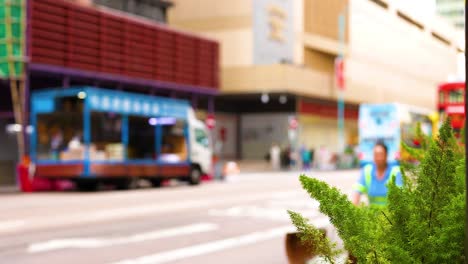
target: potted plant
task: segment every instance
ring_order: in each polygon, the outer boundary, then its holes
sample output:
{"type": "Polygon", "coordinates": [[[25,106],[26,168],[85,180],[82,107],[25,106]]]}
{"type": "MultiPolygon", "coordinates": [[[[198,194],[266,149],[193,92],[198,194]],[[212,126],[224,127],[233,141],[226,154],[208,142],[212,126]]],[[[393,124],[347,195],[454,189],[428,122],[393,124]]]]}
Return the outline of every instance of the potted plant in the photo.
{"type": "MultiPolygon", "coordinates": [[[[440,129],[438,137],[434,140],[423,136],[420,149],[406,148],[421,162],[417,165],[403,166],[404,185],[398,188],[394,182],[389,183],[388,206],[382,209],[364,206],[355,206],[338,190],[321,181],[301,175],[300,180],[303,187],[312,197],[320,202],[320,211],[328,216],[344,243],[344,249],[359,263],[462,263],[466,259],[463,255],[465,216],[465,166],[463,150],[457,143],[448,122],[445,122],[440,129]]],[[[331,263],[335,263],[337,257],[341,252],[300,214],[289,211],[292,222],[298,229],[298,236],[304,244],[331,263]]]]}

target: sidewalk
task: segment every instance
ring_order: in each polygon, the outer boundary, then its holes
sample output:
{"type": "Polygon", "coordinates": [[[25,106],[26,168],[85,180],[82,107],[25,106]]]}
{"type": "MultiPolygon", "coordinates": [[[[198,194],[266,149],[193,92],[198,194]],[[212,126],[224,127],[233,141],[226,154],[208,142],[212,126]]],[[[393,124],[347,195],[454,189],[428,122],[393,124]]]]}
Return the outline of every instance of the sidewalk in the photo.
{"type": "MultiPolygon", "coordinates": [[[[247,173],[266,172],[270,172],[291,171],[302,171],[302,169],[298,167],[286,170],[276,170],[272,168],[270,163],[263,160],[238,160],[240,161],[235,161],[238,165],[241,172],[242,173],[247,173]]],[[[325,169],[321,170],[317,168],[314,168],[310,170],[313,171],[318,171],[322,172],[331,171],[329,172],[337,171],[356,170],[360,168],[337,168],[332,167],[325,169]]]]}
{"type": "Polygon", "coordinates": [[[246,173],[265,172],[271,172],[275,171],[272,167],[270,163],[265,161],[266,160],[241,160],[239,161],[235,161],[238,165],[241,172],[242,173],[246,173]]]}
{"type": "Polygon", "coordinates": [[[266,160],[242,160],[238,161],[234,161],[238,164],[241,173],[247,173],[268,172],[287,172],[298,171],[296,172],[302,171],[301,168],[297,167],[288,169],[273,169],[270,163],[265,161],[266,160]]]}
{"type": "Polygon", "coordinates": [[[10,186],[0,186],[0,194],[6,194],[19,193],[19,188],[16,186],[12,185],[10,186]]]}

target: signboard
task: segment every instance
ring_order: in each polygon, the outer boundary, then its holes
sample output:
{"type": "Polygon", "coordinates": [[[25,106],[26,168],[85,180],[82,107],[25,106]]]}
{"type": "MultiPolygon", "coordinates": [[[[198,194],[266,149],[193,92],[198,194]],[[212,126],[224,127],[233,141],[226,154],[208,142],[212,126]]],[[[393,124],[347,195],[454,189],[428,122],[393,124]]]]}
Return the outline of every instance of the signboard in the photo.
{"type": "Polygon", "coordinates": [[[400,119],[397,107],[395,104],[361,104],[359,111],[359,149],[361,153],[361,162],[371,162],[373,159],[373,148],[378,141],[383,141],[388,148],[388,162],[394,162],[399,155],[398,153],[400,148],[401,137],[400,128],[400,119]]]}
{"type": "Polygon", "coordinates": [[[208,129],[212,130],[216,126],[216,122],[215,117],[213,114],[208,114],[208,115],[205,122],[207,127],[208,127],[208,129]]]}
{"type": "Polygon", "coordinates": [[[446,108],[446,112],[449,114],[464,114],[465,112],[465,110],[464,105],[459,105],[457,106],[449,106],[446,108]]]}
{"type": "Polygon", "coordinates": [[[219,131],[219,137],[222,142],[226,142],[226,137],[227,129],[224,127],[222,127],[219,131]]]}
{"type": "Polygon", "coordinates": [[[298,127],[298,121],[296,117],[290,117],[289,120],[289,129],[294,130],[296,130],[298,127]]]}
{"type": "Polygon", "coordinates": [[[344,72],[345,68],[344,66],[344,62],[343,58],[339,57],[338,56],[335,60],[335,81],[337,88],[341,90],[345,90],[345,81],[344,72]]]}
{"type": "Polygon", "coordinates": [[[292,62],[294,54],[294,21],[293,8],[294,0],[253,0],[253,37],[254,45],[253,64],[272,64],[284,62],[292,62]]]}
{"type": "Polygon", "coordinates": [[[188,103],[177,100],[167,98],[155,97],[144,95],[140,95],[117,91],[110,91],[102,92],[105,90],[88,90],[87,93],[89,97],[90,105],[91,110],[97,111],[118,113],[125,114],[147,116],[168,116],[185,119],[186,118],[189,107],[188,103]]]}
{"type": "Polygon", "coordinates": [[[88,102],[90,111],[106,112],[130,115],[134,115],[152,117],[168,116],[182,119],[186,119],[190,106],[188,102],[181,100],[146,95],[119,91],[106,89],[102,89],[86,87],[81,88],[56,90],[56,89],[36,91],[32,95],[32,111],[36,113],[46,113],[56,111],[55,98],[74,96],[88,102]]]}

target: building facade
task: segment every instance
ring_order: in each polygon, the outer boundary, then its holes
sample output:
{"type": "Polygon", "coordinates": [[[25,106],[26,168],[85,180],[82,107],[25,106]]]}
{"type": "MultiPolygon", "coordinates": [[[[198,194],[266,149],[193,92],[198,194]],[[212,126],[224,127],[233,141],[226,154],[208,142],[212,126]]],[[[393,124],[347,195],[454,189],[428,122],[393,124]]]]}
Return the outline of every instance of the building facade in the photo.
{"type": "Polygon", "coordinates": [[[458,30],[465,30],[465,5],[466,1],[462,0],[436,0],[437,10],[438,14],[446,19],[455,26],[458,30]]]}
{"type": "Polygon", "coordinates": [[[366,102],[379,103],[395,101],[417,106],[434,109],[436,104],[436,91],[438,83],[445,81],[449,75],[456,72],[456,54],[461,48],[456,45],[454,28],[440,20],[427,21],[399,7],[395,2],[388,0],[333,0],[329,1],[313,0],[241,0],[237,1],[211,0],[176,0],[173,7],[169,12],[169,24],[216,39],[221,43],[221,94],[217,99],[217,111],[236,120],[236,128],[229,132],[236,135],[238,146],[236,158],[260,159],[265,155],[274,141],[286,147],[293,137],[296,147],[303,144],[315,149],[325,145],[334,151],[338,150],[337,102],[339,93],[334,81],[335,59],[342,53],[345,63],[345,90],[343,94],[345,105],[345,139],[347,144],[355,144],[357,137],[357,116],[358,104],[366,102]],[[295,134],[289,128],[290,120],[297,120],[299,125],[295,134]]]}
{"type": "MultiPolygon", "coordinates": [[[[466,1],[460,0],[437,0],[436,3],[437,14],[455,26],[459,30],[458,37],[459,44],[463,47],[465,46],[465,14],[466,10],[465,9],[466,1]]],[[[458,75],[450,79],[450,81],[465,81],[466,77],[465,69],[466,65],[465,53],[460,51],[458,57],[458,75]]]]}
{"type": "MultiPolygon", "coordinates": [[[[165,10],[171,6],[167,1],[119,1],[129,3],[133,2],[133,9],[129,9],[130,13],[104,7],[91,1],[41,0],[30,0],[23,10],[27,11],[25,35],[18,37],[24,39],[26,45],[24,57],[26,62],[23,77],[20,81],[24,86],[24,91],[19,100],[23,103],[22,116],[24,127],[29,125],[29,93],[40,89],[61,87],[65,89],[72,86],[91,86],[189,100],[195,108],[200,108],[208,112],[214,112],[214,97],[218,92],[219,82],[218,43],[211,39],[168,27],[156,21],[165,21],[165,10]],[[155,16],[150,19],[140,16],[140,11],[144,5],[152,5],[146,10],[155,16]]],[[[18,147],[15,142],[16,136],[4,132],[7,125],[15,123],[11,92],[11,82],[3,74],[0,83],[0,142],[3,147],[0,150],[0,184],[14,184],[15,167],[18,160],[18,147]]],[[[24,153],[28,153],[28,135],[23,128],[24,153]]],[[[95,1],[105,3],[112,7],[117,1],[95,1]]],[[[2,71],[6,60],[2,60],[2,71]]]]}
{"type": "MultiPolygon", "coordinates": [[[[172,5],[172,1],[156,0],[94,0],[93,3],[97,5],[104,6],[118,10],[128,13],[137,15],[163,23],[166,23],[167,19],[167,11],[172,5]]],[[[91,0],[88,1],[91,2],[91,0]]]]}

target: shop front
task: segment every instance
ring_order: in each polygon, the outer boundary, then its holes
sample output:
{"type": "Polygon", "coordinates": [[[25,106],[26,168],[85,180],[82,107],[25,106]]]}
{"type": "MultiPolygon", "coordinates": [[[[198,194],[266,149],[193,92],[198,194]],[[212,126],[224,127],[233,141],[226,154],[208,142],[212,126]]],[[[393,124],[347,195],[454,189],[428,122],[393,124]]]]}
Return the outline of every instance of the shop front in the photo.
{"type": "Polygon", "coordinates": [[[308,149],[313,153],[314,159],[314,166],[318,168],[326,169],[342,167],[351,167],[356,165],[356,148],[358,144],[358,110],[357,106],[350,105],[346,105],[343,136],[345,145],[343,150],[340,150],[339,141],[339,133],[337,117],[337,106],[331,102],[314,100],[305,98],[301,98],[298,102],[298,112],[299,134],[298,140],[299,144],[299,149],[308,149]]]}

